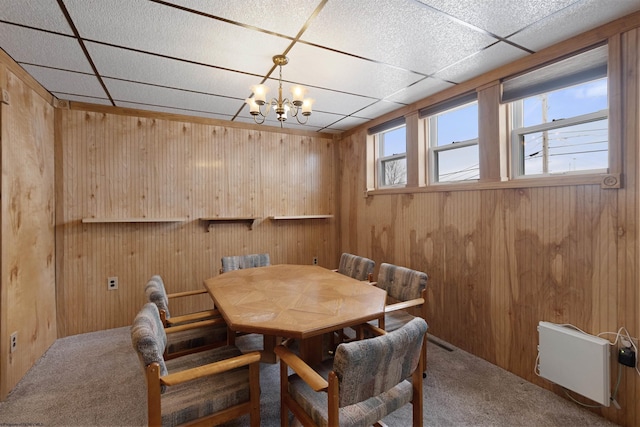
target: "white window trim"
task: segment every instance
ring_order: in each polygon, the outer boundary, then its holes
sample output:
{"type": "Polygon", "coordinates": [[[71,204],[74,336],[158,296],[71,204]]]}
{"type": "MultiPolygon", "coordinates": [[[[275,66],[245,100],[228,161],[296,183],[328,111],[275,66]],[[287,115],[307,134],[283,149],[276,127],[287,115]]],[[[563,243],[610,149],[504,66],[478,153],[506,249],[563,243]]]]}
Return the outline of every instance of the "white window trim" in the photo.
{"type": "Polygon", "coordinates": [[[582,115],[564,119],[557,119],[553,121],[527,127],[520,127],[516,128],[516,126],[522,126],[520,112],[523,104],[523,100],[512,102],[513,113],[513,129],[511,133],[511,138],[513,179],[523,179],[535,177],[545,177],[549,176],[585,174],[602,173],[607,173],[609,169],[595,169],[576,171],[570,171],[542,174],[535,174],[525,175],[523,170],[524,148],[524,136],[533,133],[558,129],[605,119],[608,119],[608,109],[605,109],[582,115]]]}
{"type": "Polygon", "coordinates": [[[406,129],[406,124],[387,129],[374,135],[376,159],[376,168],[377,176],[375,177],[376,187],[382,189],[389,188],[406,187],[407,176],[405,176],[405,183],[398,184],[384,185],[382,181],[386,177],[383,168],[383,164],[387,161],[398,160],[405,159],[405,163],[407,162],[406,141],[405,144],[405,152],[401,153],[397,153],[387,156],[380,156],[380,152],[382,151],[384,142],[383,141],[382,134],[396,130],[403,127],[406,129]]]}
{"type": "Polygon", "coordinates": [[[405,181],[404,183],[384,185],[381,181],[386,176],[384,172],[383,167],[384,163],[388,161],[399,160],[405,159],[405,163],[407,158],[406,153],[394,154],[389,156],[383,157],[378,158],[378,188],[387,188],[402,187],[406,186],[406,174],[405,177],[405,181]]]}
{"type": "Polygon", "coordinates": [[[478,145],[479,137],[467,140],[459,141],[454,141],[445,145],[434,145],[434,142],[437,142],[437,134],[438,130],[437,121],[437,116],[464,108],[474,103],[478,105],[478,112],[480,107],[477,98],[476,100],[462,104],[429,116],[424,119],[428,122],[429,135],[427,144],[428,144],[429,183],[435,185],[448,185],[461,182],[474,182],[479,180],[465,180],[443,181],[439,181],[439,177],[438,156],[439,152],[444,151],[464,148],[475,145],[478,145]]]}

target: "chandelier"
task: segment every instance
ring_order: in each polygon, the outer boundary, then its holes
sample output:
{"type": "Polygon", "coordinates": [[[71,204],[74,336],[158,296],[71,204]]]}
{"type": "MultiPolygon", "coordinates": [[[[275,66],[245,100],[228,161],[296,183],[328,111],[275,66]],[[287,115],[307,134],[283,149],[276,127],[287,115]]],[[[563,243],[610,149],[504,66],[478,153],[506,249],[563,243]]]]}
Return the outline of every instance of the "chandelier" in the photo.
{"type": "Polygon", "coordinates": [[[308,98],[304,99],[306,89],[299,86],[294,86],[291,88],[292,100],[282,98],[282,67],[288,63],[288,58],[284,55],[275,55],[272,59],[274,64],[279,67],[279,79],[278,98],[273,98],[267,103],[266,98],[269,88],[263,84],[251,86],[253,97],[248,98],[244,101],[250,106],[250,113],[257,124],[262,124],[270,113],[272,106],[275,111],[277,119],[282,127],[287,118],[288,112],[301,124],[305,124],[312,112],[312,105],[314,100],[308,98]],[[263,107],[266,103],[266,107],[263,113],[263,107]]]}

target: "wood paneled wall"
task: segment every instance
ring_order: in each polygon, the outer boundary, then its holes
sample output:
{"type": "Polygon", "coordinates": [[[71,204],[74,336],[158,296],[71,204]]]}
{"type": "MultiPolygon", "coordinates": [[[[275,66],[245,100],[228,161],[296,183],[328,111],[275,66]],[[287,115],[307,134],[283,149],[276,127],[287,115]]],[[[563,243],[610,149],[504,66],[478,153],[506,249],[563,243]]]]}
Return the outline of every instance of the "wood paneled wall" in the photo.
{"type": "MultiPolygon", "coordinates": [[[[161,274],[170,292],[200,288],[204,279],[218,274],[221,256],[265,252],[270,254],[272,263],[291,263],[310,264],[316,256],[321,266],[336,267],[338,259],[336,219],[316,219],[273,221],[266,217],[277,215],[336,214],[336,184],[335,145],[332,138],[281,133],[272,127],[256,130],[157,117],[152,114],[138,115],[116,108],[113,112],[58,109],[56,118],[58,163],[57,270],[58,335],[63,336],[128,325],[145,301],[143,287],[153,274],[161,274]],[[82,223],[82,218],[141,218],[186,218],[185,222],[129,223],[82,223]],[[251,230],[248,222],[213,222],[210,227],[198,218],[215,217],[260,217],[251,230]],[[111,275],[119,278],[119,290],[107,291],[107,279],[111,275]]],[[[175,314],[210,304],[210,300],[206,297],[188,303],[170,306],[175,314]]]]}
{"type": "MultiPolygon", "coordinates": [[[[360,130],[340,140],[340,249],[375,259],[377,269],[383,261],[425,271],[428,275],[428,313],[429,333],[502,367],[529,381],[564,395],[560,388],[534,374],[538,340],[537,325],[540,320],[572,324],[592,334],[616,330],[624,325],[634,337],[640,336],[639,220],[640,122],[639,35],[635,29],[620,36],[623,57],[620,86],[622,104],[612,116],[612,137],[622,139],[624,188],[604,189],[597,185],[569,185],[523,188],[501,188],[499,183],[476,190],[468,185],[466,190],[428,192],[423,190],[411,193],[363,195],[366,188],[366,129],[360,130]]],[[[595,410],[612,420],[626,426],[640,426],[640,378],[634,369],[619,366],[614,352],[612,358],[612,390],[620,367],[623,375],[617,399],[623,409],[608,408],[595,410]]]]}
{"type": "Polygon", "coordinates": [[[1,257],[0,266],[0,400],[4,399],[8,393],[57,338],[55,294],[55,262],[54,215],[55,211],[54,186],[54,110],[49,101],[45,99],[25,82],[35,83],[21,73],[15,74],[15,67],[8,67],[5,56],[0,56],[0,86],[2,90],[2,102],[0,106],[1,179],[0,226],[1,257]],[[17,346],[13,353],[10,348],[10,335],[17,332],[17,346]]]}

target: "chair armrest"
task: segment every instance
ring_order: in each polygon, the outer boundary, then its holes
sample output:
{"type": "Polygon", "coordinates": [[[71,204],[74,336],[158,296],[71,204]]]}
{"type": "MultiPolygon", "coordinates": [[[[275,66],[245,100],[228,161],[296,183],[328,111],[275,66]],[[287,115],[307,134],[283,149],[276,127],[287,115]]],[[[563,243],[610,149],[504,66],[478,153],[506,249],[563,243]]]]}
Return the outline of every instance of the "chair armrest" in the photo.
{"type": "Polygon", "coordinates": [[[165,329],[166,334],[168,334],[194,329],[213,326],[216,325],[226,325],[226,323],[222,317],[217,317],[219,318],[210,319],[197,322],[187,323],[169,327],[165,329]]]}
{"type": "Polygon", "coordinates": [[[316,372],[305,362],[289,349],[282,345],[278,345],[274,350],[276,354],[280,357],[282,364],[283,362],[287,365],[306,383],[315,391],[326,391],[328,387],[328,382],[320,375],[316,372]]]}
{"type": "Polygon", "coordinates": [[[334,272],[338,272],[338,269],[331,269],[330,271],[334,272]]]}
{"type": "Polygon", "coordinates": [[[425,300],[422,298],[416,298],[418,299],[414,299],[397,303],[392,304],[385,306],[385,312],[389,312],[406,309],[407,308],[417,306],[424,304],[425,300]]]}
{"type": "Polygon", "coordinates": [[[246,354],[201,366],[170,374],[160,378],[161,383],[170,386],[176,385],[208,376],[217,374],[254,363],[259,363],[260,359],[260,352],[252,352],[246,354]]]}
{"type": "Polygon", "coordinates": [[[220,313],[216,308],[211,310],[202,311],[179,316],[174,316],[168,319],[167,320],[167,324],[170,326],[176,325],[184,323],[210,319],[213,318],[221,318],[220,313]]]}
{"type": "Polygon", "coordinates": [[[167,293],[167,298],[171,299],[175,298],[179,298],[189,296],[199,295],[202,294],[207,293],[207,289],[200,289],[198,290],[187,291],[168,294],[167,293]]]}
{"type": "Polygon", "coordinates": [[[368,323],[366,323],[358,326],[368,330],[372,333],[377,336],[385,335],[388,333],[383,329],[368,323]]]}

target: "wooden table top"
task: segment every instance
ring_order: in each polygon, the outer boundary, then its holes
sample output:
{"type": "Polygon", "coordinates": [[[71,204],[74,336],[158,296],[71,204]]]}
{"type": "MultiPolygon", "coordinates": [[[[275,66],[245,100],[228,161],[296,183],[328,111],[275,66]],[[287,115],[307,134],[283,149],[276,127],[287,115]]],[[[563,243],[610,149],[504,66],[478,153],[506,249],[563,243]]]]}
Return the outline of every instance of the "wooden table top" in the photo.
{"type": "Polygon", "coordinates": [[[204,281],[204,285],[231,329],[237,331],[302,339],[366,322],[383,316],[387,292],[376,287],[321,267],[310,265],[290,265],[282,264],[269,266],[231,271],[204,281]]]}

